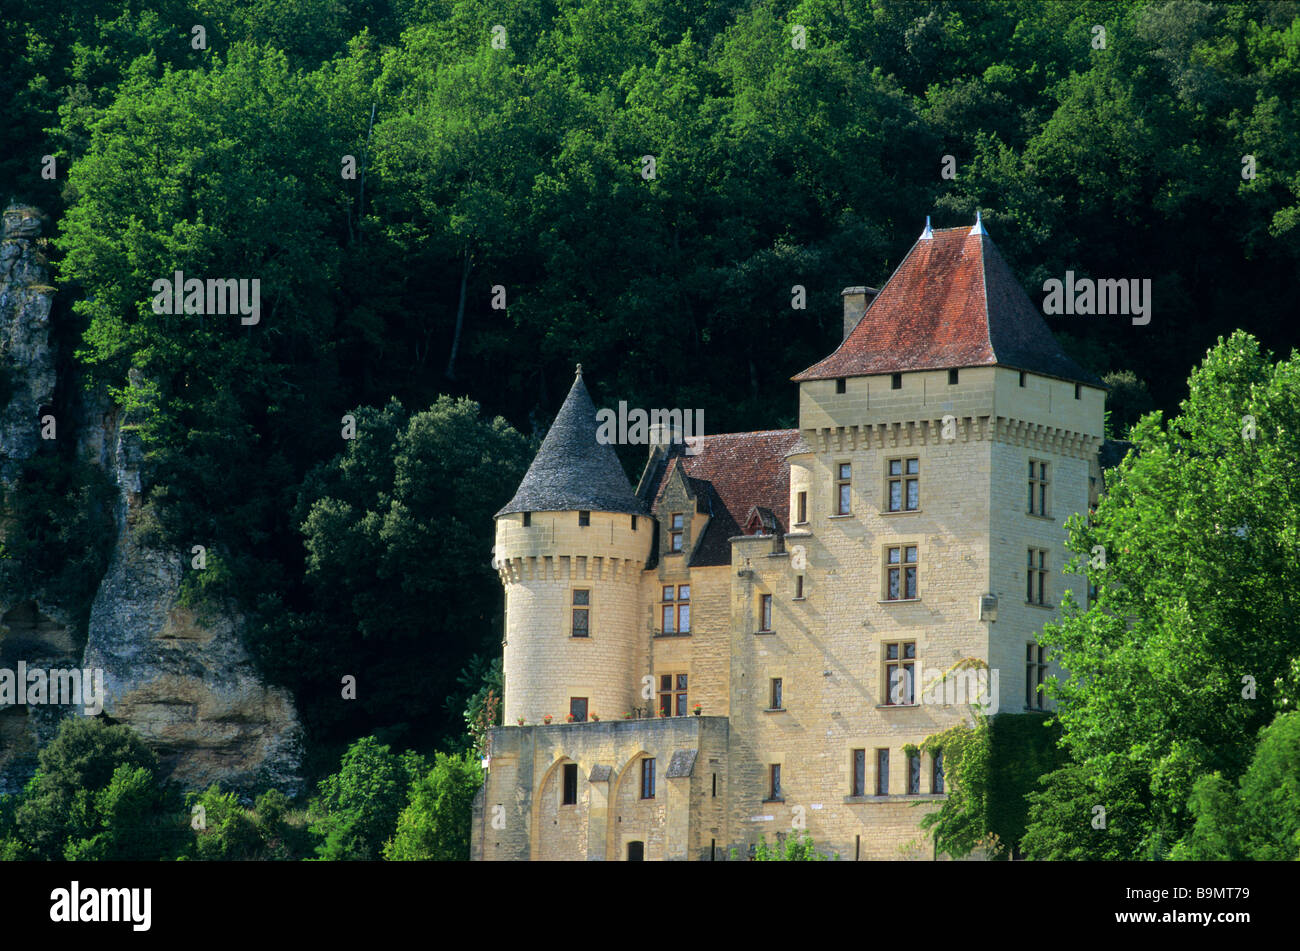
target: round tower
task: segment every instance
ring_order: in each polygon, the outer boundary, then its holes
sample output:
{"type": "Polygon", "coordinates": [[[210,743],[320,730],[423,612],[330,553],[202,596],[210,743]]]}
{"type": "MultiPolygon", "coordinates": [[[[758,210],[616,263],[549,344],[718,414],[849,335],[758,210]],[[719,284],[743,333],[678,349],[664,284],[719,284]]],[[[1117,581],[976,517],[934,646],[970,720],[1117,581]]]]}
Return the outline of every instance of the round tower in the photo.
{"type": "Polygon", "coordinates": [[[504,723],[512,726],[521,718],[533,725],[549,714],[555,722],[564,723],[574,700],[586,700],[586,713],[612,720],[639,703],[639,673],[647,635],[638,608],[638,586],[650,552],[655,527],[644,504],[635,496],[612,446],[598,442],[596,410],[583,382],[580,364],[573,386],[513,499],[497,513],[494,564],[505,588],[504,723]]]}

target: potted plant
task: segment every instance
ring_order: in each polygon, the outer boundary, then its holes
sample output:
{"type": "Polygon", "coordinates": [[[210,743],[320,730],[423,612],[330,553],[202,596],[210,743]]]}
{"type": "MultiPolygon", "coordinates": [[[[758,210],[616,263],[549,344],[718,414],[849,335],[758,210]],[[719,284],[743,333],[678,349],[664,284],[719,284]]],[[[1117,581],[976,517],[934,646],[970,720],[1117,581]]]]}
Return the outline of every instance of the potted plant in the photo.
{"type": "Polygon", "coordinates": [[[571,711],[566,718],[566,722],[571,723],[577,721],[575,716],[571,711]]]}
{"type": "Polygon", "coordinates": [[[594,713],[590,713],[590,720],[593,722],[599,722],[600,719],[598,715],[594,713]]]}
{"type": "Polygon", "coordinates": [[[525,718],[521,716],[517,718],[517,724],[522,727],[525,723],[525,718]]]}
{"type": "Polygon", "coordinates": [[[698,717],[702,715],[702,706],[700,703],[696,703],[693,709],[694,715],[698,717]]]}
{"type": "Polygon", "coordinates": [[[543,716],[543,723],[549,725],[552,721],[552,717],[549,713],[543,716]]]}
{"type": "Polygon", "coordinates": [[[622,719],[629,720],[633,718],[632,712],[626,712],[622,715],[622,719]]]}

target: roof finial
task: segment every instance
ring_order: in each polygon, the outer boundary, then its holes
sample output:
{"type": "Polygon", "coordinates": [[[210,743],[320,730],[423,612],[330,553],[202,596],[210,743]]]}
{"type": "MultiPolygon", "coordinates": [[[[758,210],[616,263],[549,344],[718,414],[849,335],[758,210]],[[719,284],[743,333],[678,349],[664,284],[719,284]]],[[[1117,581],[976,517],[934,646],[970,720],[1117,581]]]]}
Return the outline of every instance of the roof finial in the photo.
{"type": "Polygon", "coordinates": [[[977,209],[976,223],[969,233],[970,236],[981,235],[987,236],[988,234],[982,223],[981,214],[979,209],[977,209]]]}
{"type": "Polygon", "coordinates": [[[575,375],[578,379],[582,377],[582,364],[577,362],[576,367],[575,375]]]}
{"type": "Polygon", "coordinates": [[[920,237],[920,240],[927,240],[932,238],[933,234],[932,232],[930,216],[927,216],[925,227],[920,237]]]}

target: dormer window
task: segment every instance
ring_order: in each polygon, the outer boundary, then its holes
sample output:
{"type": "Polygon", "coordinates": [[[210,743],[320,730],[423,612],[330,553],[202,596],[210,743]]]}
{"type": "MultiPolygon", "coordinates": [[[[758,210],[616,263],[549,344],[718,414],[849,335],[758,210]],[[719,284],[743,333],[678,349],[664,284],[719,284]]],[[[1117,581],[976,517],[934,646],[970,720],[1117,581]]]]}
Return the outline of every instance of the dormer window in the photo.
{"type": "Polygon", "coordinates": [[[672,513],[670,517],[669,546],[668,549],[670,553],[680,553],[683,549],[684,513],[672,513]]]}
{"type": "Polygon", "coordinates": [[[578,511],[578,523],[580,527],[586,527],[590,526],[590,511],[578,511]]]}

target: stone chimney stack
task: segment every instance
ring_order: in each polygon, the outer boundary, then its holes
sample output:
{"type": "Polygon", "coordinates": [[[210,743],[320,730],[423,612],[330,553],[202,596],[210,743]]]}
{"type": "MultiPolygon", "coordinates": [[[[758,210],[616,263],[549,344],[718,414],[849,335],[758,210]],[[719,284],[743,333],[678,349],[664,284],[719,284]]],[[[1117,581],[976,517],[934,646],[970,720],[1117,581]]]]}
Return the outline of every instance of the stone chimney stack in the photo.
{"type": "Polygon", "coordinates": [[[878,292],[877,288],[862,286],[852,286],[845,288],[842,292],[844,312],[843,337],[846,339],[859,322],[878,292]]]}

